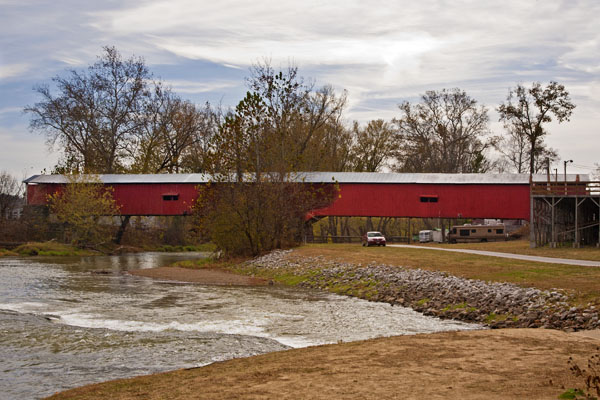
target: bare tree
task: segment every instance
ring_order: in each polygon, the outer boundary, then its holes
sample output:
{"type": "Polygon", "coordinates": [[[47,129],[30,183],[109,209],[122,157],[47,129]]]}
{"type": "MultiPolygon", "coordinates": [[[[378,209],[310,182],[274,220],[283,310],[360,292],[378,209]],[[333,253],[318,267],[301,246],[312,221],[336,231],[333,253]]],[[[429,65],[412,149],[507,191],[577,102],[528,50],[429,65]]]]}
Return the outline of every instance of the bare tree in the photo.
{"type": "Polygon", "coordinates": [[[530,174],[535,173],[539,167],[539,160],[556,153],[551,149],[546,149],[543,142],[543,137],[548,134],[543,125],[552,121],[553,115],[559,123],[568,121],[575,106],[571,101],[569,95],[564,86],[552,81],[545,88],[538,82],[534,82],[531,88],[526,88],[520,84],[510,90],[506,102],[501,104],[497,110],[500,115],[500,119],[509,133],[508,146],[505,150],[509,158],[518,160],[517,166],[520,171],[524,153],[527,153],[527,159],[530,174]]]}
{"type": "Polygon", "coordinates": [[[214,151],[214,137],[218,134],[220,125],[224,118],[223,113],[220,107],[214,108],[208,102],[201,108],[196,107],[196,112],[194,116],[194,125],[196,128],[193,132],[194,137],[191,145],[184,148],[181,157],[181,166],[183,171],[200,173],[210,170],[211,155],[214,151]]]}
{"type": "Polygon", "coordinates": [[[207,136],[214,134],[215,126],[206,125],[212,111],[208,103],[204,109],[199,109],[192,103],[181,99],[158,83],[155,87],[153,96],[144,106],[144,111],[139,116],[141,122],[140,129],[132,134],[132,144],[128,150],[132,163],[128,170],[138,173],[159,173],[164,172],[175,173],[190,171],[190,168],[185,164],[190,162],[191,152],[196,152],[206,146],[207,136]]]}
{"type": "Polygon", "coordinates": [[[346,102],[345,92],[342,96],[337,96],[330,85],[315,89],[313,83],[307,83],[298,73],[297,67],[290,66],[282,71],[276,71],[266,62],[261,64],[256,64],[251,70],[251,76],[247,82],[252,94],[259,96],[264,108],[262,120],[268,120],[269,128],[263,133],[268,136],[269,150],[272,154],[271,160],[274,164],[270,167],[272,171],[283,171],[304,169],[304,164],[310,164],[310,151],[320,147],[321,134],[328,123],[338,120],[346,102]]]}
{"type": "Polygon", "coordinates": [[[592,175],[593,179],[600,180],[600,163],[594,163],[595,169],[596,170],[592,171],[592,175]]]}
{"type": "Polygon", "coordinates": [[[401,146],[398,170],[408,172],[434,172],[453,173],[482,172],[490,167],[485,158],[485,152],[493,143],[494,139],[489,137],[487,109],[483,106],[478,106],[476,101],[459,88],[448,90],[428,91],[423,95],[421,103],[414,105],[406,101],[399,106],[403,116],[393,121],[397,124],[401,138],[401,146]]]}
{"type": "Polygon", "coordinates": [[[7,219],[9,213],[18,202],[22,195],[22,185],[18,180],[6,171],[0,171],[0,220],[7,219]]]}
{"type": "Polygon", "coordinates": [[[352,148],[353,170],[359,172],[375,172],[379,171],[397,156],[400,144],[400,139],[397,131],[391,124],[380,119],[369,121],[365,127],[361,127],[358,122],[354,122],[353,129],[355,143],[352,148]]]}
{"type": "Polygon", "coordinates": [[[70,70],[67,77],[56,76],[53,80],[58,94],[54,95],[48,84],[35,87],[36,92],[42,96],[42,100],[32,106],[27,106],[24,110],[32,115],[30,123],[31,129],[46,133],[49,144],[53,145],[58,142],[62,147],[64,168],[89,173],[114,173],[122,171],[127,163],[125,159],[134,134],[140,130],[142,122],[138,116],[144,112],[144,104],[148,99],[151,92],[148,87],[152,77],[141,57],[124,60],[114,47],[105,47],[103,56],[85,71],[70,70]]]}

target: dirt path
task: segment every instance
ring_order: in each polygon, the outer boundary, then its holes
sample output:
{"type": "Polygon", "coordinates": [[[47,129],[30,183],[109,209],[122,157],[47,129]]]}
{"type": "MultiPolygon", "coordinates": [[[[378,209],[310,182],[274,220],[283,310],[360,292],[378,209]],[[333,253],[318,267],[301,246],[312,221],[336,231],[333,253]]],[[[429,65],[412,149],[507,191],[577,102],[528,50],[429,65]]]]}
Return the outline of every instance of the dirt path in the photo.
{"type": "Polygon", "coordinates": [[[97,399],[101,398],[122,399],[306,399],[517,399],[554,399],[568,388],[582,385],[569,372],[567,361],[571,355],[582,367],[600,343],[600,340],[557,331],[537,329],[507,329],[480,331],[457,332],[385,338],[366,341],[299,349],[216,363],[205,367],[98,384],[72,390],[52,397],[56,399],[97,399]]]}
{"type": "Polygon", "coordinates": [[[159,268],[132,270],[129,274],[163,280],[167,280],[196,283],[211,285],[255,286],[269,285],[269,280],[230,273],[224,270],[203,268],[201,269],[195,269],[175,267],[160,267],[159,268]]]}
{"type": "Polygon", "coordinates": [[[390,247],[409,248],[428,250],[446,251],[451,252],[463,253],[505,258],[547,263],[573,265],[581,266],[600,267],[600,262],[596,261],[582,260],[559,258],[535,256],[510,253],[477,250],[465,249],[452,249],[426,246],[406,245],[399,245],[389,244],[390,247]]]}

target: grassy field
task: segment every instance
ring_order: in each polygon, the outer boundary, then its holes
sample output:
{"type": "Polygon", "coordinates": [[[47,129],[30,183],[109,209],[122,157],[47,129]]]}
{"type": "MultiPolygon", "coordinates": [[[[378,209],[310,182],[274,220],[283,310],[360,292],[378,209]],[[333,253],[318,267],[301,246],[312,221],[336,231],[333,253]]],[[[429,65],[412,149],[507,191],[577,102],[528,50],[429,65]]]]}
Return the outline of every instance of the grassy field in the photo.
{"type": "Polygon", "coordinates": [[[517,241],[508,241],[483,243],[455,244],[425,244],[422,246],[429,246],[447,248],[455,248],[502,252],[527,255],[558,258],[565,258],[587,260],[596,261],[600,261],[600,248],[594,247],[588,247],[576,249],[571,247],[550,248],[548,246],[530,249],[529,241],[521,240],[517,241]]]}
{"type": "MultiPolygon", "coordinates": [[[[429,251],[421,249],[382,247],[363,247],[357,244],[313,244],[297,248],[298,255],[309,256],[320,256],[335,260],[365,265],[372,262],[429,270],[444,271],[456,276],[487,281],[515,283],[522,286],[544,289],[564,289],[574,294],[574,299],[577,304],[591,303],[600,304],[600,268],[542,263],[449,252],[429,251]]],[[[499,251],[498,243],[464,245],[481,250],[492,250],[499,251]]],[[[513,249],[518,249],[514,242],[502,242],[511,244],[513,249]]],[[[536,253],[537,256],[545,253],[536,253]]]]}
{"type": "Polygon", "coordinates": [[[25,256],[77,256],[94,255],[99,253],[93,251],[77,248],[73,246],[61,243],[49,241],[50,242],[28,242],[17,247],[11,251],[3,249],[0,249],[0,256],[18,256],[16,255],[25,256]]]}

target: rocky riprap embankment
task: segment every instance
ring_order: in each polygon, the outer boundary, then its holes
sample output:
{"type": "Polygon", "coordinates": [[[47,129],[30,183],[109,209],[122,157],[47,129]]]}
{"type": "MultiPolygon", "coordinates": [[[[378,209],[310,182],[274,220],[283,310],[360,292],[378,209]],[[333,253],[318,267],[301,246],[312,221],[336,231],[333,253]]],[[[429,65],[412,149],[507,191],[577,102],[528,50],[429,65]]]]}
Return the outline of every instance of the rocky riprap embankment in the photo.
{"type": "Polygon", "coordinates": [[[274,252],[248,262],[248,267],[272,269],[275,276],[280,269],[305,277],[300,286],[330,290],[371,300],[409,307],[427,315],[485,324],[493,328],[512,327],[540,327],[567,330],[600,329],[598,310],[593,306],[584,309],[570,306],[568,302],[568,296],[559,291],[544,291],[533,288],[525,288],[509,283],[495,283],[457,277],[443,272],[430,271],[375,264],[364,265],[338,262],[319,257],[301,257],[289,250],[274,252]]]}

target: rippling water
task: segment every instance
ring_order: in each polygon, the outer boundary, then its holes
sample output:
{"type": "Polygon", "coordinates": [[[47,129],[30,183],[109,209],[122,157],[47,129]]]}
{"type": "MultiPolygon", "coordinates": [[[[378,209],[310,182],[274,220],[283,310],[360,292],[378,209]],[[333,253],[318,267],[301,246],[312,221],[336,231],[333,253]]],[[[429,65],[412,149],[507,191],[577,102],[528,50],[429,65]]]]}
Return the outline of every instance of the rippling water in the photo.
{"type": "Polygon", "coordinates": [[[9,398],[38,398],[65,389],[89,383],[174,369],[204,365],[216,361],[297,347],[394,335],[477,328],[478,326],[426,317],[408,309],[315,291],[274,286],[264,287],[226,287],[156,281],[127,274],[128,269],[156,267],[199,255],[144,253],[124,256],[72,258],[57,260],[0,258],[0,393],[9,398]]]}

